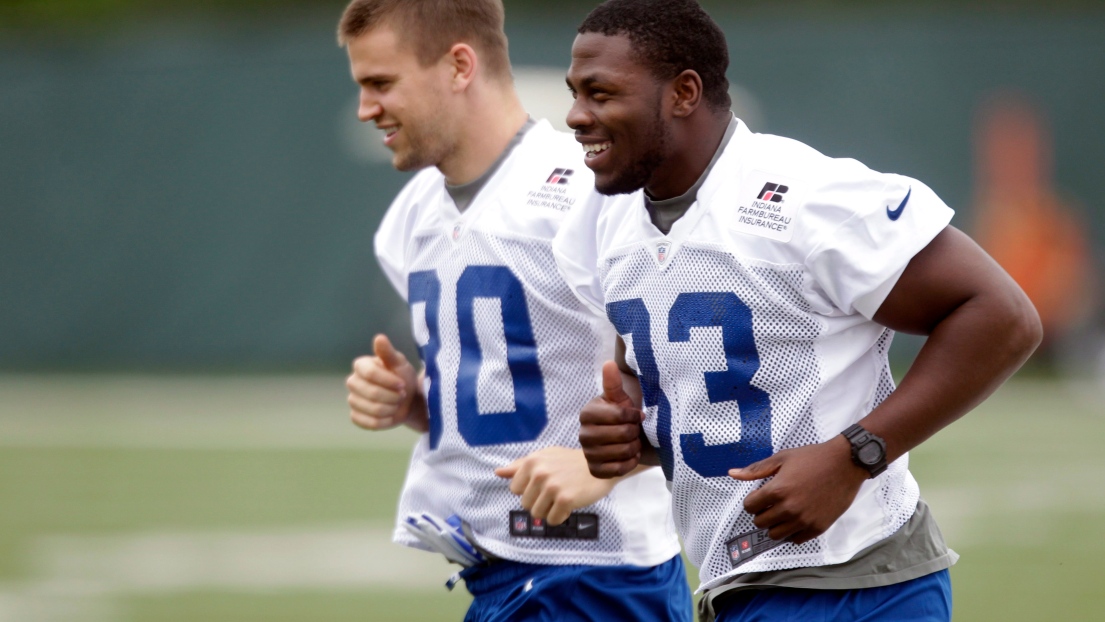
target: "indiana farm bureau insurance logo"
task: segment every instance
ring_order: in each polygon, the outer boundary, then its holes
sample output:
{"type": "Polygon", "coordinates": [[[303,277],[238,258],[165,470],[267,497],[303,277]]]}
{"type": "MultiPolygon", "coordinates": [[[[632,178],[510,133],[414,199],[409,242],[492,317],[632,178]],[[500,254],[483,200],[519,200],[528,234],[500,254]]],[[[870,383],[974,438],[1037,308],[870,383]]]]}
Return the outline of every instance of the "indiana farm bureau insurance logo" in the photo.
{"type": "Polygon", "coordinates": [[[562,212],[570,210],[576,201],[575,197],[569,194],[569,183],[574,172],[573,169],[563,168],[555,168],[538,190],[527,191],[526,204],[531,206],[551,208],[562,212]]]}
{"type": "Polygon", "coordinates": [[[551,184],[558,184],[565,185],[569,183],[569,179],[572,175],[574,171],[572,169],[556,168],[548,178],[546,183],[551,184]]]}
{"type": "Polygon", "coordinates": [[[769,172],[753,171],[747,183],[748,195],[738,203],[733,224],[735,231],[765,237],[787,243],[793,234],[795,221],[803,200],[803,190],[800,183],[781,177],[769,172]]]}
{"type": "Polygon", "coordinates": [[[764,187],[756,198],[765,201],[770,201],[776,203],[782,203],[784,199],[784,194],[789,190],[788,186],[769,182],[764,184],[764,187]]]}

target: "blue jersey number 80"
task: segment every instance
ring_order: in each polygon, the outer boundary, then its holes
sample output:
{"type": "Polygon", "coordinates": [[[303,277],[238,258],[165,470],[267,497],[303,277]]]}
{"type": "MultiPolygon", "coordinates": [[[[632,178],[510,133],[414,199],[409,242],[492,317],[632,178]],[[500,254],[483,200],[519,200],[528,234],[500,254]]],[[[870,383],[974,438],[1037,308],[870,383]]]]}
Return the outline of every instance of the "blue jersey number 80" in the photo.
{"type": "MultiPolygon", "coordinates": [[[[721,327],[727,370],[703,373],[710,403],[737,401],[741,422],[741,441],[715,445],[707,445],[702,433],[681,434],[679,438],[683,461],[703,477],[726,476],[729,469],[743,467],[772,455],[770,395],[750,383],[760,364],[760,358],[754,342],[751,311],[734,293],[726,292],[680,293],[668,313],[668,342],[689,342],[691,327],[721,327]]],[[[657,434],[661,464],[668,479],[672,479],[671,404],[659,384],[660,375],[652,345],[650,316],[641,298],[607,304],[607,314],[621,336],[629,335],[638,367],[644,407],[657,406],[657,434]]]]}
{"type": "MultiPolygon", "coordinates": [[[[462,273],[456,284],[457,321],[461,352],[456,386],[458,431],[470,447],[534,441],[546,427],[547,417],[544,386],[538,362],[537,350],[522,284],[510,270],[503,266],[468,266],[462,273]],[[500,301],[508,367],[512,379],[515,403],[512,413],[479,414],[477,387],[482,355],[476,332],[474,312],[476,298],[494,298],[500,301]]],[[[436,449],[442,434],[440,379],[437,357],[440,347],[439,316],[440,282],[434,270],[410,273],[408,280],[408,304],[424,303],[426,324],[429,337],[419,348],[430,387],[427,397],[430,449],[436,449]]]]}

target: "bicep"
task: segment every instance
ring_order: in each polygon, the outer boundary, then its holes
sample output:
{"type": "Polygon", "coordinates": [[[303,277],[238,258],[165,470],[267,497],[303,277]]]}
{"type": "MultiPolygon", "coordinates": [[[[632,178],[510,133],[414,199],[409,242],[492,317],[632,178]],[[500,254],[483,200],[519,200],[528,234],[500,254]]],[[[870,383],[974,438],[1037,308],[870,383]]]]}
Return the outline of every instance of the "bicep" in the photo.
{"type": "Polygon", "coordinates": [[[947,226],[924,248],[913,257],[873,318],[877,323],[900,332],[919,335],[929,335],[940,322],[966,303],[981,296],[1002,298],[1022,296],[1020,289],[1008,274],[968,236],[952,226],[947,226]]]}

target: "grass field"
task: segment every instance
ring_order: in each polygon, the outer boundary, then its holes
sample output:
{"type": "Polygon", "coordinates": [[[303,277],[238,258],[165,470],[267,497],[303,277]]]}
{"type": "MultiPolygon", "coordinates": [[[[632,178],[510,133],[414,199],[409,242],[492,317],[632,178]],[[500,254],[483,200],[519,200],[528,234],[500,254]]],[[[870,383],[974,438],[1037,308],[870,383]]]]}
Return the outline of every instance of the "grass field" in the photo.
{"type": "MultiPolygon", "coordinates": [[[[437,558],[388,544],[392,514],[413,437],[402,431],[372,434],[354,429],[346,418],[341,377],[244,378],[0,377],[0,622],[72,621],[77,622],[321,620],[423,621],[460,620],[469,600],[462,587],[448,593],[442,583],[454,568],[437,558]]],[[[963,556],[953,571],[956,620],[1103,620],[1105,610],[1105,394],[1053,382],[1014,381],[976,411],[913,453],[913,470],[951,546],[963,556]]]]}

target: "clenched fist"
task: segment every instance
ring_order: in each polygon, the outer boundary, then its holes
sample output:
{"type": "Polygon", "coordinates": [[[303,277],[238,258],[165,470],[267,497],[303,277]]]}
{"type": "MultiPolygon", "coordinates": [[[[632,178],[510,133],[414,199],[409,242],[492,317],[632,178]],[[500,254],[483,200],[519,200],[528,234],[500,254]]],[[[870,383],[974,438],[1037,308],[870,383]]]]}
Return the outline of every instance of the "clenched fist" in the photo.
{"type": "Polygon", "coordinates": [[[554,446],[541,449],[495,470],[496,475],[510,479],[510,492],[520,496],[522,507],[528,510],[534,518],[546,518],[549,525],[558,525],[564,522],[573,511],[593,504],[608,494],[618,481],[614,479],[597,479],[588,472],[588,465],[580,450],[554,446]]]}
{"type": "Polygon", "coordinates": [[[603,394],[595,398],[583,407],[580,414],[580,441],[592,475],[599,478],[610,478],[625,475],[634,470],[641,461],[642,447],[640,438],[643,415],[638,406],[623,388],[623,374],[613,361],[607,361],[602,368],[603,394]]]}
{"type": "Polygon", "coordinates": [[[403,354],[394,348],[386,336],[380,333],[374,339],[374,356],[359,357],[353,363],[353,371],[346,381],[351,420],[358,426],[370,430],[384,430],[404,424],[421,432],[428,430],[428,417],[424,398],[419,388],[419,375],[403,354]]]}

